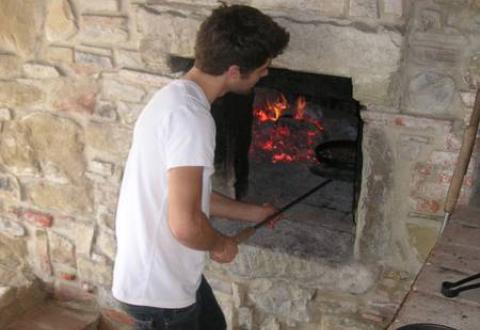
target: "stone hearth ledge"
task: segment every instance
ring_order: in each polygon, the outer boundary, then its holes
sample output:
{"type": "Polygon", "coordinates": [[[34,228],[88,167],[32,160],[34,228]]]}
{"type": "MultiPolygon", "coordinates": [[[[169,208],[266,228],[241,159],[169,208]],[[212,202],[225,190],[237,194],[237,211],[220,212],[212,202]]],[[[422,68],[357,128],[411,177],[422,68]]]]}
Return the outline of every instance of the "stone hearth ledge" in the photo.
{"type": "Polygon", "coordinates": [[[351,259],[341,262],[322,261],[317,259],[300,258],[294,255],[257,246],[251,246],[248,242],[239,246],[239,252],[235,260],[229,264],[220,264],[212,261],[208,263],[206,271],[217,276],[227,277],[237,282],[259,279],[278,280],[287,280],[290,284],[308,288],[312,288],[333,291],[339,291],[352,294],[360,294],[366,292],[374,286],[379,273],[379,267],[364,265],[351,259]]]}

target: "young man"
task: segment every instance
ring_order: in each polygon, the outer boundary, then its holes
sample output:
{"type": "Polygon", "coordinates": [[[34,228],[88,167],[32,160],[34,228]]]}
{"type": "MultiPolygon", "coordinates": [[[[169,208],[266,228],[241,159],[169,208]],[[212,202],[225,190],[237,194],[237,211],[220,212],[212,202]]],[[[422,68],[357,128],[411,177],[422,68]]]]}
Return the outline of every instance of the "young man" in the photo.
{"type": "Polygon", "coordinates": [[[208,216],[216,216],[258,222],[276,211],[273,206],[248,204],[233,200],[211,190],[215,142],[215,125],[210,112],[210,103],[227,92],[249,93],[259,79],[268,74],[268,65],[288,44],[289,34],[269,17],[248,6],[233,5],[219,7],[203,22],[197,35],[194,67],[181,79],[174,81],[155,94],[138,119],[135,127],[132,145],[126,165],[118,206],[116,222],[117,252],[114,270],[113,293],[135,320],[138,329],[198,329],[213,330],[226,328],[225,319],[202,273],[207,252],[212,260],[222,263],[232,262],[237,253],[236,238],[226,236],[218,232],[209,224],[208,216]]]}

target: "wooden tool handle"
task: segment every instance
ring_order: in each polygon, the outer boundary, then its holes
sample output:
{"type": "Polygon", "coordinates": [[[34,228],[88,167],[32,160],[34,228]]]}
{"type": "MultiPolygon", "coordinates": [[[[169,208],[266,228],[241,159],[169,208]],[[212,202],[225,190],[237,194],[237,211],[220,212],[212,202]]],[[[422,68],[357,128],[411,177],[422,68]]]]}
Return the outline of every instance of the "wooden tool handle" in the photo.
{"type": "Polygon", "coordinates": [[[451,182],[450,183],[445,206],[445,210],[449,215],[454,210],[459,196],[465,174],[467,170],[472,153],[480,121],[480,89],[477,89],[476,97],[474,106],[469,125],[466,127],[461,148],[459,154],[456,165],[451,182]]]}
{"type": "Polygon", "coordinates": [[[234,236],[235,239],[238,245],[239,244],[244,242],[247,240],[255,233],[256,229],[253,227],[248,227],[242,230],[234,236]]]}

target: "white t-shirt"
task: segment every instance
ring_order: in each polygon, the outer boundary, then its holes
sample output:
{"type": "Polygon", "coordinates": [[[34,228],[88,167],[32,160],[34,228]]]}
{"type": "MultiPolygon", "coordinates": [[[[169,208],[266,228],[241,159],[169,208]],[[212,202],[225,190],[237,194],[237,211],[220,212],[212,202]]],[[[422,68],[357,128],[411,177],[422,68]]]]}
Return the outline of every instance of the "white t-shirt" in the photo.
{"type": "Polygon", "coordinates": [[[203,166],[202,210],[208,217],[211,188],[211,177],[214,171],[215,124],[210,112],[210,105],[206,96],[198,85],[188,80],[175,80],[157,92],[138,118],[135,126],[132,145],[127,161],[118,203],[116,219],[117,252],[115,261],[112,290],[114,297],[125,303],[163,308],[181,308],[194,304],[196,292],[199,286],[207,252],[190,249],[178,242],[172,234],[167,221],[167,170],[179,166],[203,166]]]}

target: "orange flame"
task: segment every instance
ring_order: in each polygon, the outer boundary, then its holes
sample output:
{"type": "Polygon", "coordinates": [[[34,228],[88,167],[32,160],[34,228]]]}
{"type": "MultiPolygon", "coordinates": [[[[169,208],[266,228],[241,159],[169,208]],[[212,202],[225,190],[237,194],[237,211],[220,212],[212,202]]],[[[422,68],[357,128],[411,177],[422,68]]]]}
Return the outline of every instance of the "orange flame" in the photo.
{"type": "Polygon", "coordinates": [[[315,161],[315,154],[313,150],[318,136],[325,129],[319,120],[313,118],[306,113],[307,104],[305,96],[297,97],[294,108],[291,108],[286,98],[282,93],[276,94],[269,94],[261,105],[257,104],[254,110],[254,116],[258,120],[254,122],[253,137],[251,152],[257,151],[261,157],[269,156],[272,163],[288,163],[298,161],[315,161]],[[285,121],[279,121],[280,118],[290,109],[291,116],[285,116],[285,121]],[[292,120],[302,122],[292,126],[292,120]],[[277,95],[273,99],[272,95],[277,95]]]}
{"type": "Polygon", "coordinates": [[[288,102],[284,95],[280,94],[277,100],[273,102],[267,101],[264,108],[258,108],[253,111],[258,120],[262,122],[271,121],[277,121],[285,111],[288,107],[288,102]]]}

